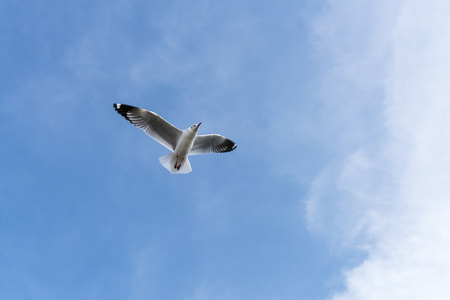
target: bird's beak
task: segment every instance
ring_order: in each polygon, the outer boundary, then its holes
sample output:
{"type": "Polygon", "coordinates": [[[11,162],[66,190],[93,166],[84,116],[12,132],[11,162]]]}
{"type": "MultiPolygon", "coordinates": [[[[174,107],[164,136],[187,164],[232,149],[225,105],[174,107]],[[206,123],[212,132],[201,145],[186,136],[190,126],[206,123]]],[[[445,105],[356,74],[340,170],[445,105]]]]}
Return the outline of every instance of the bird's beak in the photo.
{"type": "Polygon", "coordinates": [[[196,126],[199,127],[202,123],[201,122],[196,126]]]}

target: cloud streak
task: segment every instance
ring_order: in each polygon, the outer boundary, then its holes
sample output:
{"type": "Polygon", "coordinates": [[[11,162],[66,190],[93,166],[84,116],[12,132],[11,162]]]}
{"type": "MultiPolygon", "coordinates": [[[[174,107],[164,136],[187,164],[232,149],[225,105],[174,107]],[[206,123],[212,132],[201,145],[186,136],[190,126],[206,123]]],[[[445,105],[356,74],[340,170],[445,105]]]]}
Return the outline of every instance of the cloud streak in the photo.
{"type": "MultiPolygon", "coordinates": [[[[373,17],[369,11],[365,11],[368,20],[376,20],[372,25],[365,29],[368,35],[361,43],[338,46],[334,57],[347,57],[349,50],[364,60],[380,64],[381,76],[372,73],[370,78],[362,74],[373,85],[378,85],[384,89],[383,123],[366,124],[378,128],[378,132],[385,132],[371,141],[360,137],[355,150],[347,158],[324,171],[311,188],[308,203],[308,215],[310,228],[329,236],[337,234],[337,242],[342,245],[365,248],[368,256],[357,266],[345,271],[345,289],[331,297],[335,300],[364,299],[445,299],[450,292],[448,284],[450,277],[450,238],[448,233],[450,212],[448,179],[450,175],[450,102],[448,98],[450,90],[447,80],[450,76],[450,44],[447,38],[450,33],[450,23],[446,17],[450,11],[450,5],[437,1],[426,3],[414,1],[402,1],[398,9],[390,30],[386,30],[381,18],[373,17]],[[388,56],[371,56],[358,45],[371,44],[374,40],[384,41],[383,46],[388,56]]],[[[319,23],[325,26],[330,25],[331,16],[345,14],[341,6],[331,5],[331,14],[319,23]]],[[[338,68],[354,67],[353,77],[364,72],[348,60],[338,60],[336,64],[338,68]]],[[[344,34],[350,30],[346,25],[340,27],[344,34]]],[[[373,94],[371,101],[380,101],[373,94]]]]}

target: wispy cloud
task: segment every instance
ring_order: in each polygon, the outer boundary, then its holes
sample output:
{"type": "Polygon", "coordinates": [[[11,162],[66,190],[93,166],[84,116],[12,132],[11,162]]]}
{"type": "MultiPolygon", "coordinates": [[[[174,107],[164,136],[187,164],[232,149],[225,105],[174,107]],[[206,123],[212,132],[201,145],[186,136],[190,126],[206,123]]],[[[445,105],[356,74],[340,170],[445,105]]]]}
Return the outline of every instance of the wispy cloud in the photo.
{"type": "MultiPolygon", "coordinates": [[[[450,238],[448,234],[450,209],[450,186],[446,183],[450,177],[450,102],[448,98],[450,90],[447,80],[450,76],[450,43],[447,38],[450,34],[450,22],[446,16],[450,13],[450,5],[439,1],[424,3],[420,1],[403,1],[394,19],[388,20],[392,27],[387,29],[378,17],[372,17],[380,11],[364,13],[368,21],[376,21],[364,31],[368,34],[360,41],[350,39],[345,47],[339,45],[335,55],[345,57],[341,52],[355,51],[356,57],[360,56],[381,66],[382,76],[371,76],[357,67],[353,75],[357,82],[359,74],[384,90],[383,123],[367,125],[385,130],[373,140],[360,139],[357,151],[350,155],[335,167],[332,176],[325,171],[316,181],[310,192],[308,217],[312,228],[320,228],[331,235],[337,233],[339,237],[354,246],[364,245],[368,255],[358,266],[345,272],[346,289],[333,297],[337,300],[352,299],[446,299],[450,291],[448,283],[450,276],[450,238]],[[374,39],[384,41],[383,47],[388,50],[385,57],[370,57],[358,46],[374,39]],[[333,217],[327,224],[322,215],[333,217]],[[341,208],[331,211],[328,205],[341,208]],[[350,226],[342,225],[344,219],[350,226]]],[[[347,22],[342,16],[352,19],[338,4],[333,4],[330,13],[321,23],[325,27],[337,20],[329,16],[339,15],[342,19],[337,21],[336,27],[347,22]]],[[[345,34],[352,30],[345,26],[344,30],[335,34],[345,34]]],[[[370,101],[381,101],[372,94],[370,101]]],[[[349,59],[344,65],[357,64],[349,59]]],[[[342,68],[342,61],[337,61],[337,66],[342,68]]]]}

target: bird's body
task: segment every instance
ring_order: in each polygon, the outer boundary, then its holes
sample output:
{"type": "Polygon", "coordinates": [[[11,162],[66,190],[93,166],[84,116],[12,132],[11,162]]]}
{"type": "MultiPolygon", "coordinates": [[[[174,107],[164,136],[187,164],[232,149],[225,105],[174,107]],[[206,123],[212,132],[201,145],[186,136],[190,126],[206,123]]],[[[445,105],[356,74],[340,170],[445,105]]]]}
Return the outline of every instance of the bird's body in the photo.
{"type": "Polygon", "coordinates": [[[182,131],[169,123],[155,113],[143,109],[128,105],[116,103],[114,106],[115,110],[124,117],[131,123],[145,132],[151,137],[173,152],[163,156],[159,160],[162,165],[172,173],[180,173],[178,174],[188,173],[192,171],[188,157],[189,155],[204,154],[212,152],[219,153],[232,151],[236,148],[236,144],[230,140],[217,134],[197,136],[198,129],[201,123],[192,125],[190,128],[182,131]]]}
{"type": "Polygon", "coordinates": [[[198,131],[199,124],[193,129],[192,127],[187,129],[183,131],[180,137],[176,146],[175,150],[167,155],[160,158],[161,164],[168,169],[172,173],[188,173],[192,170],[188,158],[188,156],[191,150],[198,131]],[[168,160],[166,159],[171,158],[168,160]]]}

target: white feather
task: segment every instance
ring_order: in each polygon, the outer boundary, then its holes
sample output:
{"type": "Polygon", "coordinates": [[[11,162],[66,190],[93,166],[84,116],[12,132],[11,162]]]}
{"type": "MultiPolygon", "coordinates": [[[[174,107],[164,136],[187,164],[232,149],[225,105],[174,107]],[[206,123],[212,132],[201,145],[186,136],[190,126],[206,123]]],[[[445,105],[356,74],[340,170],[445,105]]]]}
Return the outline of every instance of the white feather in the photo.
{"type": "Polygon", "coordinates": [[[160,163],[168,170],[173,174],[183,174],[190,173],[192,170],[190,163],[187,157],[184,159],[179,170],[175,168],[176,160],[174,153],[169,153],[159,158],[160,163]]]}

